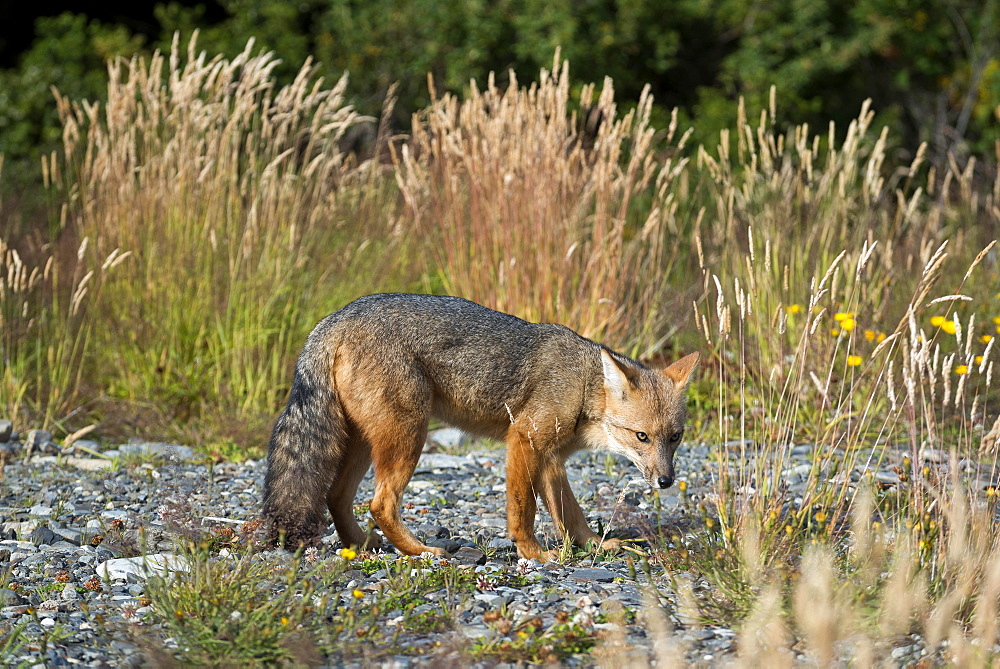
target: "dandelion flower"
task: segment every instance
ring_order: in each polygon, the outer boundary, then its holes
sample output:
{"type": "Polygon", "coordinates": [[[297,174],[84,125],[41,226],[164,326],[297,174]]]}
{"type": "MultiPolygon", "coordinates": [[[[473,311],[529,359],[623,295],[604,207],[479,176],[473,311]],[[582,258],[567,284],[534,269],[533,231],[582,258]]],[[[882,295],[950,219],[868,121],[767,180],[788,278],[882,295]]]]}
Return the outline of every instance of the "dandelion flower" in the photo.
{"type": "Polygon", "coordinates": [[[985,334],[980,337],[980,341],[985,344],[988,344],[993,339],[993,335],[985,334]]]}
{"type": "Polygon", "coordinates": [[[969,373],[969,367],[966,365],[957,365],[954,370],[956,374],[961,375],[965,375],[969,373]]]}
{"type": "Polygon", "coordinates": [[[876,343],[880,343],[886,339],[886,334],[881,332],[879,332],[876,338],[876,343]]]}
{"type": "Polygon", "coordinates": [[[1000,325],[1000,316],[997,316],[993,318],[993,322],[998,325],[1000,325]]]}
{"type": "Polygon", "coordinates": [[[855,328],[856,322],[853,318],[849,317],[840,321],[840,325],[843,330],[849,332],[855,328]]]}
{"type": "Polygon", "coordinates": [[[940,316],[935,316],[931,318],[931,325],[935,327],[941,327],[945,323],[946,319],[945,317],[938,315],[940,316]]]}
{"type": "Polygon", "coordinates": [[[856,367],[862,364],[862,358],[857,355],[849,355],[847,358],[847,365],[850,367],[856,367]]]}
{"type": "Polygon", "coordinates": [[[352,593],[352,596],[357,599],[360,599],[364,597],[364,593],[359,589],[354,589],[352,593]]]}
{"type": "Polygon", "coordinates": [[[955,334],[957,329],[955,321],[951,320],[947,320],[941,325],[941,329],[950,334],[955,334]]]}
{"type": "Polygon", "coordinates": [[[824,523],[827,518],[826,512],[820,511],[815,514],[814,519],[819,523],[824,523]]]}
{"type": "Polygon", "coordinates": [[[339,551],[339,555],[343,558],[348,561],[352,560],[357,556],[357,552],[350,548],[344,548],[339,551]]]}
{"type": "Polygon", "coordinates": [[[876,332],[872,330],[865,329],[863,334],[867,341],[874,341],[876,337],[876,332]]]}
{"type": "Polygon", "coordinates": [[[834,314],[834,320],[841,324],[844,320],[853,319],[854,315],[854,312],[838,312],[834,314]]]}
{"type": "Polygon", "coordinates": [[[786,309],[787,314],[796,314],[800,313],[802,309],[801,305],[797,304],[790,304],[786,309]]]}
{"type": "Polygon", "coordinates": [[[983,358],[982,354],[978,356],[976,356],[974,360],[976,364],[982,364],[983,358]]]}

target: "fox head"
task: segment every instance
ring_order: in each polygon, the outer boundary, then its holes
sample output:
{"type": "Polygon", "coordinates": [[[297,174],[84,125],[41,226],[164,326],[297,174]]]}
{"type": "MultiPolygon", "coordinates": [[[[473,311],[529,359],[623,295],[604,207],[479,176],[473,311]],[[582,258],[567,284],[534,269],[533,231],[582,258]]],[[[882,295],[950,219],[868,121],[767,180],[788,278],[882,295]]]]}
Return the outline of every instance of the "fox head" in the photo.
{"type": "Polygon", "coordinates": [[[612,452],[623,455],[633,462],[641,471],[646,482],[653,488],[668,488],[673,484],[675,476],[673,461],[674,454],[682,439],[687,415],[686,392],[693,371],[699,360],[699,353],[692,353],[663,369],[657,370],[641,367],[626,359],[617,358],[606,349],[601,349],[604,381],[605,403],[602,424],[607,448],[612,452]]]}

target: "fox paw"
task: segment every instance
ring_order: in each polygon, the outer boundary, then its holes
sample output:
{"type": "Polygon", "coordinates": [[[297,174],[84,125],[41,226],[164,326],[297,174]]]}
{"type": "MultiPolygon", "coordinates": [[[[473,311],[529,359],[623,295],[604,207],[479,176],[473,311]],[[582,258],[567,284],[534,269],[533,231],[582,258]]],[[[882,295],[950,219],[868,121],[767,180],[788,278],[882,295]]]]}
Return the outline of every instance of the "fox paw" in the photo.
{"type": "Polygon", "coordinates": [[[605,540],[600,543],[600,549],[604,551],[611,552],[616,552],[620,551],[622,546],[622,541],[619,539],[614,538],[605,540]]]}

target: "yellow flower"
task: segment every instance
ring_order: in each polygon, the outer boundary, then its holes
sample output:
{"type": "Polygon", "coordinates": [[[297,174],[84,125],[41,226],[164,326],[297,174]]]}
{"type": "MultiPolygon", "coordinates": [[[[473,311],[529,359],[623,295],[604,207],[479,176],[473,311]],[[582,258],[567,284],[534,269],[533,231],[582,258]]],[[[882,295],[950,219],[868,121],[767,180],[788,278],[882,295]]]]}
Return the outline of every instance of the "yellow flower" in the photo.
{"type": "Polygon", "coordinates": [[[876,343],[880,343],[886,339],[886,334],[881,332],[877,335],[876,339],[876,343]]]}
{"type": "Polygon", "coordinates": [[[839,329],[835,328],[831,328],[830,332],[831,336],[835,336],[834,337],[838,336],[841,332],[839,329]]]}
{"type": "Polygon", "coordinates": [[[1000,333],[1000,325],[997,325],[996,327],[996,331],[999,335],[1000,333]]]}
{"type": "Polygon", "coordinates": [[[339,551],[339,555],[343,558],[348,561],[352,560],[357,556],[357,552],[350,548],[344,548],[339,551]]]}
{"type": "Polygon", "coordinates": [[[988,344],[991,340],[992,342],[993,337],[992,335],[987,334],[980,337],[980,341],[985,344],[988,344]]]}
{"type": "Polygon", "coordinates": [[[931,325],[935,327],[941,327],[945,323],[946,319],[945,317],[938,315],[940,316],[935,316],[931,318],[931,325]]]}
{"type": "Polygon", "coordinates": [[[848,332],[854,329],[856,322],[853,318],[848,317],[840,321],[840,325],[843,330],[848,332]]]}
{"type": "Polygon", "coordinates": [[[847,365],[851,367],[855,367],[862,364],[862,357],[855,355],[849,355],[847,358],[847,365]]]}
{"type": "Polygon", "coordinates": [[[364,593],[360,590],[358,589],[354,589],[352,593],[353,597],[357,599],[360,599],[364,597],[364,593]]]}
{"type": "Polygon", "coordinates": [[[951,320],[947,320],[940,326],[944,331],[949,334],[955,334],[957,329],[955,321],[951,320]]]}
{"type": "Polygon", "coordinates": [[[786,524],[785,529],[787,535],[791,535],[793,533],[794,529],[792,525],[790,524],[786,524]]]}
{"type": "Polygon", "coordinates": [[[983,358],[984,357],[980,355],[975,357],[974,362],[977,364],[982,364],[983,358]]]}
{"type": "Polygon", "coordinates": [[[679,490],[683,493],[687,490],[687,484],[685,480],[682,480],[678,482],[678,486],[679,490]]]}
{"type": "Polygon", "coordinates": [[[838,312],[834,314],[834,320],[841,324],[844,320],[853,319],[854,315],[854,312],[838,312]]]}
{"type": "Polygon", "coordinates": [[[787,306],[786,311],[789,314],[796,314],[800,313],[802,309],[801,305],[797,304],[792,304],[787,306]]]}
{"type": "Polygon", "coordinates": [[[876,335],[875,331],[871,330],[864,330],[864,336],[867,341],[874,341],[876,337],[876,335]]]}
{"type": "Polygon", "coordinates": [[[286,626],[290,623],[290,619],[286,617],[282,617],[281,620],[281,625],[286,626]]]}
{"type": "Polygon", "coordinates": [[[957,365],[954,370],[956,374],[961,375],[965,375],[969,373],[969,367],[966,365],[957,365]]]}
{"type": "Polygon", "coordinates": [[[816,513],[814,517],[817,522],[819,523],[823,523],[826,521],[827,517],[825,513],[821,511],[816,513]]]}
{"type": "Polygon", "coordinates": [[[1000,325],[1000,316],[997,316],[993,318],[993,322],[998,325],[1000,325]]]}

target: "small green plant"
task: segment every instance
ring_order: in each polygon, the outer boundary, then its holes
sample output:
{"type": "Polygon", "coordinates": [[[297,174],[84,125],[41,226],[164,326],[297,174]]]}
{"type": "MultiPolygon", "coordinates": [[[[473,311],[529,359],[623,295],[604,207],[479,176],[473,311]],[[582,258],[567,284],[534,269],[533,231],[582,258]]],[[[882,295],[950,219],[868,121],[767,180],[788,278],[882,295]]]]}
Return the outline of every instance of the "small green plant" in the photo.
{"type": "Polygon", "coordinates": [[[212,666],[237,663],[258,666],[304,662],[315,654],[315,642],[311,629],[314,616],[330,615],[331,603],[324,590],[337,579],[345,568],[346,562],[327,563],[316,569],[303,569],[298,557],[290,565],[266,560],[249,553],[231,559],[214,557],[206,551],[190,550],[183,555],[186,569],[164,576],[155,576],[148,579],[146,593],[153,607],[152,620],[170,637],[176,641],[176,654],[187,663],[212,666]]]}
{"type": "Polygon", "coordinates": [[[469,650],[470,657],[478,660],[488,659],[498,662],[527,662],[552,664],[572,656],[588,655],[599,640],[591,629],[566,617],[546,628],[540,618],[531,618],[514,625],[502,614],[491,623],[496,633],[496,637],[475,641],[469,650]]]}

